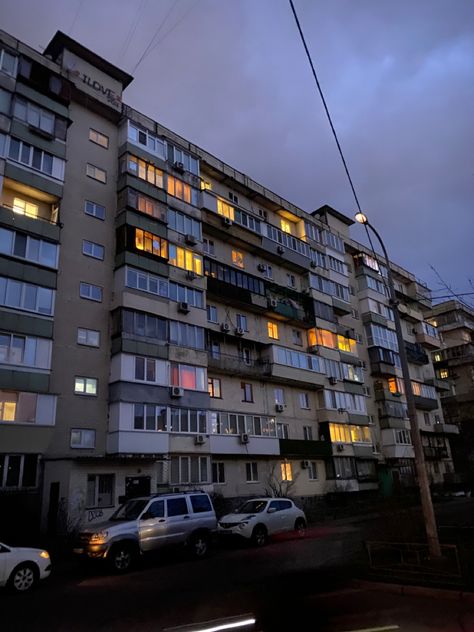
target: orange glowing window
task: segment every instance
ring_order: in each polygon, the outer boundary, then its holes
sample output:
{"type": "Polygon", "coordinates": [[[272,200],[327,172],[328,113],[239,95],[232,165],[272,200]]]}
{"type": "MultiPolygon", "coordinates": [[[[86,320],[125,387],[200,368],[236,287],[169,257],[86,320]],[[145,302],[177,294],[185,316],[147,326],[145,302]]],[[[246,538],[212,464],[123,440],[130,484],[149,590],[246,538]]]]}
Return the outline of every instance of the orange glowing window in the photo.
{"type": "Polygon", "coordinates": [[[268,321],[267,324],[267,330],[269,338],[274,339],[278,339],[279,337],[278,330],[278,326],[277,324],[270,321],[268,321]]]}
{"type": "Polygon", "coordinates": [[[167,181],[167,192],[172,196],[180,199],[188,203],[191,203],[191,187],[187,184],[176,178],[168,174],[167,181]]]}
{"type": "Polygon", "coordinates": [[[293,480],[291,463],[285,462],[283,462],[279,465],[281,465],[281,475],[282,481],[291,481],[293,480]]]}
{"type": "Polygon", "coordinates": [[[321,329],[317,329],[316,334],[317,344],[325,347],[332,348],[336,348],[335,334],[328,330],[321,329]]]}
{"type": "Polygon", "coordinates": [[[168,245],[167,241],[149,232],[139,229],[135,229],[135,245],[137,249],[147,252],[159,257],[167,259],[168,257],[168,245]]]}
{"type": "Polygon", "coordinates": [[[337,345],[339,350],[350,353],[356,353],[356,341],[352,339],[338,334],[337,337],[337,345]]]}
{"type": "Polygon", "coordinates": [[[232,263],[240,268],[244,268],[244,256],[242,252],[236,250],[232,250],[232,263]]]}
{"type": "Polygon", "coordinates": [[[292,234],[292,223],[282,218],[281,221],[281,230],[286,233],[291,234],[292,234]]]}
{"type": "Polygon", "coordinates": [[[397,394],[404,393],[404,388],[402,380],[401,380],[397,378],[389,378],[388,381],[389,391],[394,394],[397,394]]]}
{"type": "Polygon", "coordinates": [[[233,221],[234,219],[234,207],[219,199],[217,199],[217,210],[218,214],[229,219],[233,221]]]}

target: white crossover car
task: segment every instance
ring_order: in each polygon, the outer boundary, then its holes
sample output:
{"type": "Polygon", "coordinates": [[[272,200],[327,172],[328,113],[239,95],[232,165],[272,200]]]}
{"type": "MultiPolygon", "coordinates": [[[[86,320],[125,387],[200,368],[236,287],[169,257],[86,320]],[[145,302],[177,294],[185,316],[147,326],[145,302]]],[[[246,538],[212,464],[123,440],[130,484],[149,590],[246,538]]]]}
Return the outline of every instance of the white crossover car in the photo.
{"type": "Polygon", "coordinates": [[[268,537],[275,534],[294,530],[302,535],[306,528],[306,518],[304,512],[295,506],[292,500],[284,498],[255,498],[247,501],[233,513],[223,516],[218,523],[218,534],[224,536],[239,536],[251,540],[257,546],[262,546],[266,544],[268,537]]]}
{"type": "Polygon", "coordinates": [[[49,554],[46,550],[33,548],[13,547],[7,545],[0,542],[0,587],[7,586],[17,592],[24,592],[29,590],[36,584],[39,579],[45,579],[50,575],[51,569],[51,562],[49,554]]]}

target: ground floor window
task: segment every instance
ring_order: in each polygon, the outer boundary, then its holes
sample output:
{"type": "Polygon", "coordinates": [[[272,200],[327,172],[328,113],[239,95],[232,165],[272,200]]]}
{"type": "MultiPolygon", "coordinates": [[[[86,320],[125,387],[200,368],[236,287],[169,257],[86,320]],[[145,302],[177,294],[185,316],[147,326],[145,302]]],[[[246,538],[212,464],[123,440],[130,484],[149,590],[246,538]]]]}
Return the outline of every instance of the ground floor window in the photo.
{"type": "Polygon", "coordinates": [[[310,461],[308,467],[308,475],[310,480],[317,480],[318,478],[317,467],[317,463],[314,461],[310,461]]]}
{"type": "Polygon", "coordinates": [[[212,482],[219,484],[225,483],[225,467],[224,462],[212,462],[212,482]]]}
{"type": "Polygon", "coordinates": [[[246,481],[249,482],[257,482],[258,480],[258,466],[257,462],[250,462],[246,463],[246,481]]]}
{"type": "Polygon", "coordinates": [[[170,483],[175,484],[200,483],[205,483],[209,482],[208,464],[209,462],[207,457],[193,456],[181,456],[177,457],[171,457],[171,466],[170,483]]]}
{"type": "Polygon", "coordinates": [[[114,488],[115,478],[114,474],[89,474],[87,478],[87,496],[86,503],[87,507],[110,507],[114,505],[114,488]]]}
{"type": "Polygon", "coordinates": [[[38,470],[38,454],[32,454],[16,455],[12,454],[2,454],[0,457],[0,489],[5,488],[9,489],[20,488],[33,488],[37,486],[38,470]]]}

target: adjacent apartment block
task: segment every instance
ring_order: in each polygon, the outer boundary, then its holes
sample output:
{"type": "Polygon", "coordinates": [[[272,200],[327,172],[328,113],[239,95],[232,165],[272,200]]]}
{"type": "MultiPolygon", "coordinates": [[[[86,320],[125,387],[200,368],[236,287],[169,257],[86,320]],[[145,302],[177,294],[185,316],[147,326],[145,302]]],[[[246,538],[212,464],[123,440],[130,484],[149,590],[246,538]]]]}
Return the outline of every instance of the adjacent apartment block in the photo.
{"type": "Polygon", "coordinates": [[[445,419],[451,424],[456,424],[460,430],[460,434],[453,443],[453,457],[456,474],[463,479],[458,482],[465,482],[466,476],[472,485],[474,481],[474,310],[457,300],[450,300],[435,305],[426,314],[426,319],[441,332],[443,340],[443,348],[432,353],[437,379],[446,386],[442,392],[441,403],[445,419]]]}
{"type": "MultiPolygon", "coordinates": [[[[51,533],[107,517],[124,498],[170,489],[203,488],[230,500],[269,493],[286,493],[306,503],[330,493],[387,493],[414,482],[413,456],[392,311],[387,297],[386,268],[366,247],[350,239],[352,220],[327,205],[308,213],[122,102],[122,92],[133,78],[59,31],[41,55],[2,31],[0,37],[0,512],[7,510],[25,525],[24,516],[39,516],[42,528],[51,533]]],[[[427,289],[407,271],[393,264],[427,464],[433,484],[441,484],[453,468],[449,439],[458,427],[444,423],[439,396],[445,385],[436,379],[429,353],[441,346],[436,328],[425,321],[422,310],[430,306],[427,289]]]]}

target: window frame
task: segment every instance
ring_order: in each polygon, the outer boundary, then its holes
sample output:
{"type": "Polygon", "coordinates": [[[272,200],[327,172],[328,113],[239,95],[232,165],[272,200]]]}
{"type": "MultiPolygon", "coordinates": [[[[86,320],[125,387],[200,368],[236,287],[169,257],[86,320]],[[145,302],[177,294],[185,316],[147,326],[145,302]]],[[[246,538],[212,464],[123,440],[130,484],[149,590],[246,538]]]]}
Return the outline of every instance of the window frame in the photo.
{"type": "Polygon", "coordinates": [[[102,184],[107,184],[107,171],[91,163],[86,163],[86,176],[102,184]],[[103,173],[103,178],[102,176],[103,173]]]}
{"type": "Polygon", "coordinates": [[[89,128],[89,141],[105,149],[109,149],[109,137],[106,135],[98,131],[93,128],[89,128]]]}

